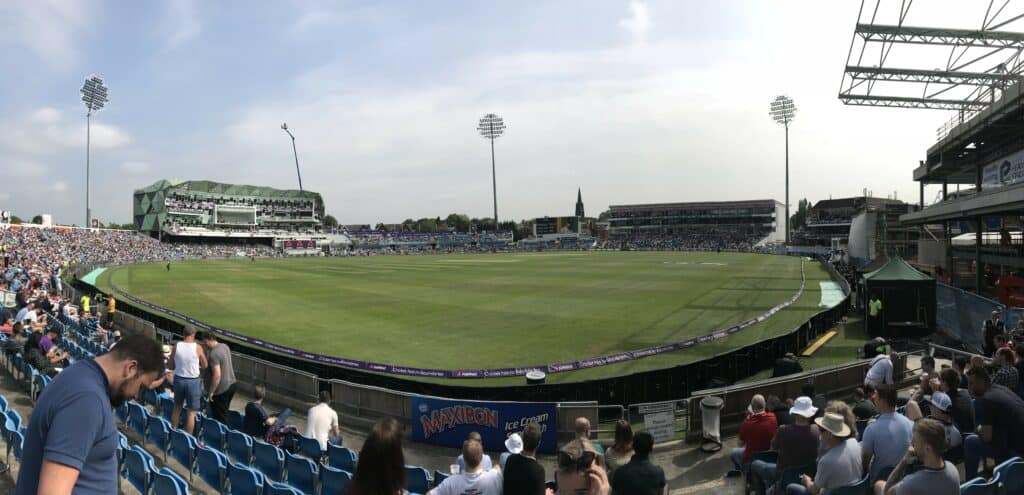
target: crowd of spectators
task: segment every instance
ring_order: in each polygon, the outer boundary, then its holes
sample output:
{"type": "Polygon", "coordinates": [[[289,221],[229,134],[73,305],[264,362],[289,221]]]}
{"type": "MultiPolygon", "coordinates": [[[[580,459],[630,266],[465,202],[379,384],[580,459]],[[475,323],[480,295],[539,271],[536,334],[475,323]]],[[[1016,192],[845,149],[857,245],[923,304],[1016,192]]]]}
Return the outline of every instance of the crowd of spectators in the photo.
{"type": "Polygon", "coordinates": [[[737,227],[709,225],[675,228],[673,233],[662,233],[646,235],[636,235],[623,239],[611,239],[601,244],[601,248],[619,250],[660,250],[713,251],[717,250],[738,251],[750,251],[770,233],[766,230],[744,227],[737,227]]]}
{"type": "Polygon", "coordinates": [[[730,453],[736,472],[746,474],[757,493],[827,494],[840,487],[863,483],[879,494],[928,493],[958,493],[961,479],[957,465],[963,464],[964,482],[985,473],[986,458],[998,463],[1024,452],[1024,390],[1014,389],[1024,347],[995,349],[993,360],[980,356],[958,358],[938,369],[934,357],[923,356],[919,382],[906,398],[899,397],[893,375],[893,358],[886,344],[873,341],[869,344],[874,354],[863,387],[856,390],[851,404],[837,401],[824,403],[810,389],[781,408],[770,405],[778,398],[753,395],[739,433],[740,446],[730,453]],[[807,473],[797,478],[794,473],[807,473]]]}

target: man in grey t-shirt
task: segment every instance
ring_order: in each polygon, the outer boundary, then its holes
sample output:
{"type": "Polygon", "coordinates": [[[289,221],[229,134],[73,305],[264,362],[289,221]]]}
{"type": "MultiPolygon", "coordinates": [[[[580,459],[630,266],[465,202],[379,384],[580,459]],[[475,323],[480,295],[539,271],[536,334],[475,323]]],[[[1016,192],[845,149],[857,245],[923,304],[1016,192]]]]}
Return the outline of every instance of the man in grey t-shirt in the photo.
{"type": "Polygon", "coordinates": [[[912,445],[886,481],[879,481],[877,485],[884,485],[884,495],[957,495],[960,491],[959,473],[956,467],[942,458],[947,446],[947,440],[944,426],[938,421],[926,418],[917,421],[914,426],[912,445]],[[918,460],[922,461],[923,467],[909,476],[904,476],[907,467],[918,460]]]}
{"type": "Polygon", "coordinates": [[[835,413],[826,413],[824,417],[814,420],[820,429],[821,441],[827,449],[818,461],[816,474],[813,478],[806,475],[801,476],[799,485],[795,483],[787,485],[785,494],[793,495],[816,494],[827,495],[837,488],[853,484],[860,480],[862,474],[861,449],[855,438],[855,433],[844,421],[843,417],[835,413]]]}
{"type": "Polygon", "coordinates": [[[206,376],[206,391],[211,411],[211,417],[225,424],[227,423],[227,414],[235,392],[236,377],[233,368],[231,352],[227,344],[221,343],[215,334],[207,331],[204,335],[204,344],[208,351],[208,358],[209,364],[206,376]]]}

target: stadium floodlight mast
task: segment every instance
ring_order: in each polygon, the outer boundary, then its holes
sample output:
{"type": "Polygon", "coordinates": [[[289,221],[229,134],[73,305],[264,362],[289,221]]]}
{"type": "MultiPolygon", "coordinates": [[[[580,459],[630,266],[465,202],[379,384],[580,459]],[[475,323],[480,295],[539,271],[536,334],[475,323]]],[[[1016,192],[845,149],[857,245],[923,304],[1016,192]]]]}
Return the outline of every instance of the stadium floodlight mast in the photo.
{"type": "Polygon", "coordinates": [[[87,132],[86,175],[86,228],[91,228],[92,224],[90,198],[90,154],[91,114],[102,109],[108,101],[108,96],[107,89],[102,78],[96,75],[90,75],[85,81],[80,91],[81,95],[81,99],[87,108],[87,132]]]}
{"type": "Polygon", "coordinates": [[[789,158],[788,129],[795,116],[796,108],[792,98],[785,95],[779,95],[771,102],[770,115],[775,122],[784,126],[785,130],[785,243],[790,245],[790,214],[789,191],[789,158]]]}
{"type": "Polygon", "coordinates": [[[505,127],[502,117],[492,113],[489,113],[480,118],[477,129],[483,138],[490,139],[492,162],[492,181],[494,208],[495,234],[497,233],[499,224],[497,209],[496,186],[495,158],[494,153],[494,140],[503,134],[505,127]]]}
{"type": "Polygon", "coordinates": [[[292,143],[297,175],[298,176],[299,190],[303,191],[302,183],[301,178],[301,174],[299,168],[299,164],[297,156],[297,150],[295,142],[295,137],[290,131],[286,123],[282,123],[281,128],[283,130],[290,136],[292,143]]]}

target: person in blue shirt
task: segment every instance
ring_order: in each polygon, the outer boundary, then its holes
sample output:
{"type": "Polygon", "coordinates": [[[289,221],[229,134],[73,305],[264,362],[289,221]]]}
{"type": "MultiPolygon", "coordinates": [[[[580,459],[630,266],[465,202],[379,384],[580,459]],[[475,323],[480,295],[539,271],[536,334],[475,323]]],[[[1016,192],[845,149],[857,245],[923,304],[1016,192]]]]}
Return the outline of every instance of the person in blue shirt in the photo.
{"type": "Polygon", "coordinates": [[[112,410],[138,394],[143,387],[149,388],[164,368],[162,346],[154,340],[142,335],[134,335],[123,338],[113,350],[97,358],[81,360],[61,372],[44,390],[33,409],[25,436],[22,461],[14,495],[33,495],[40,493],[59,495],[71,494],[82,495],[117,493],[117,460],[118,434],[112,410]]]}

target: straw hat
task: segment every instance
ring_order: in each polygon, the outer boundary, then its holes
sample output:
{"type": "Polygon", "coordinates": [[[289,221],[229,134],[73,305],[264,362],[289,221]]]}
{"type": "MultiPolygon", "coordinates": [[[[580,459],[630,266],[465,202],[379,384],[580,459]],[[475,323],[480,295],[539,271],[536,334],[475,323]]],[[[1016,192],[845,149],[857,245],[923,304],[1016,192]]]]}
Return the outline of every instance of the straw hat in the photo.
{"type": "Polygon", "coordinates": [[[821,428],[837,437],[843,438],[851,436],[851,431],[848,425],[844,421],[844,417],[836,413],[826,413],[823,417],[815,419],[815,423],[821,428]]]}

